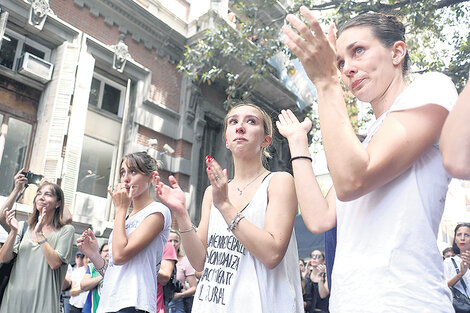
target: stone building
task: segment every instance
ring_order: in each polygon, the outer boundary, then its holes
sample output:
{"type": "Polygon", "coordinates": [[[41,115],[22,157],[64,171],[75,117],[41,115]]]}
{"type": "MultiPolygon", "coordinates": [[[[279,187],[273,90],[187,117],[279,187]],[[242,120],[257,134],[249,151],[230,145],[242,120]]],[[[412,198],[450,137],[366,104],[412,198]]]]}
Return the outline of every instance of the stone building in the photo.
{"type": "MultiPolygon", "coordinates": [[[[59,183],[65,192],[65,202],[72,214],[77,233],[91,225],[102,236],[108,236],[112,227],[113,209],[106,187],[117,182],[119,174],[119,161],[125,153],[146,150],[162,161],[161,176],[165,178],[171,173],[175,174],[187,196],[190,213],[196,224],[199,220],[202,195],[208,183],[204,169],[204,156],[210,154],[231,170],[230,157],[222,141],[224,82],[207,85],[195,85],[176,69],[177,64],[183,57],[184,47],[200,37],[203,30],[221,23],[227,23],[227,1],[199,0],[2,0],[0,26],[0,120],[2,124],[0,140],[0,203],[13,188],[13,176],[23,167],[59,183]]],[[[288,107],[298,113],[296,96],[276,77],[272,76],[262,81],[252,99],[275,117],[280,109],[288,107]]],[[[289,155],[286,143],[275,137],[273,148],[275,152],[270,164],[272,170],[284,168],[289,155]]],[[[20,218],[24,219],[31,208],[34,187],[30,187],[21,203],[17,206],[20,218]]],[[[265,14],[282,14],[282,5],[265,14]]]]}

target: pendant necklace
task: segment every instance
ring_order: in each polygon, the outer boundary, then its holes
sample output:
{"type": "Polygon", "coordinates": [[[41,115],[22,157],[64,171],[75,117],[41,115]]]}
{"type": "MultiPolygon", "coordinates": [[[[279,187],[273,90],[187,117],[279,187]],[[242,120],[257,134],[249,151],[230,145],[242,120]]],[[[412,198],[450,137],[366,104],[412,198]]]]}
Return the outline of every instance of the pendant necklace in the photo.
{"type": "Polygon", "coordinates": [[[238,190],[240,196],[241,196],[244,190],[258,178],[259,178],[259,177],[264,171],[263,169],[254,179],[247,184],[241,189],[238,187],[235,188],[238,190]]]}

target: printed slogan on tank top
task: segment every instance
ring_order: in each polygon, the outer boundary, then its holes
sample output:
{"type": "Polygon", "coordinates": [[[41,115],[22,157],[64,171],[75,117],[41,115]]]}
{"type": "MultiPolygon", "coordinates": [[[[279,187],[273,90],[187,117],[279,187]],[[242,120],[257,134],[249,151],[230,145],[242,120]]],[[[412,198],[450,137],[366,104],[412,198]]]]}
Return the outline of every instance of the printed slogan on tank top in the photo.
{"type": "Polygon", "coordinates": [[[208,240],[206,256],[206,264],[199,283],[200,287],[197,297],[199,301],[213,303],[219,305],[227,305],[226,297],[227,295],[226,288],[232,285],[234,277],[239,267],[241,255],[245,255],[246,251],[242,243],[233,235],[222,235],[212,234],[208,240]]]}

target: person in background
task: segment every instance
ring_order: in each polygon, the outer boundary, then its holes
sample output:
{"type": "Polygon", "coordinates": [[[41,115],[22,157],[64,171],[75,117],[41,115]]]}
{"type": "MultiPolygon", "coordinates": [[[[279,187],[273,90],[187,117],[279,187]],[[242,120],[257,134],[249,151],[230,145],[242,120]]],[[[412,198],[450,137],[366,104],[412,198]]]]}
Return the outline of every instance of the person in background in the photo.
{"type": "Polygon", "coordinates": [[[448,247],[446,248],[442,251],[443,259],[445,260],[447,258],[455,256],[455,254],[452,247],[448,247]]]}
{"type": "Polygon", "coordinates": [[[87,297],[88,295],[88,291],[82,290],[80,286],[81,281],[85,275],[88,265],[87,259],[85,255],[81,251],[77,251],[75,257],[75,266],[73,270],[71,275],[71,279],[70,300],[69,299],[70,307],[70,313],[81,313],[87,297]]]}
{"type": "Polygon", "coordinates": [[[73,267],[69,263],[68,266],[67,271],[62,288],[60,299],[60,312],[63,313],[69,313],[70,311],[70,305],[69,301],[70,299],[71,279],[71,275],[73,271],[73,267]]]}
{"type": "MultiPolygon", "coordinates": [[[[89,291],[88,295],[82,310],[82,313],[96,313],[99,304],[101,292],[102,287],[103,277],[96,269],[93,263],[89,261],[88,267],[84,276],[80,283],[80,289],[84,291],[89,291]]],[[[109,263],[109,247],[107,243],[103,243],[100,249],[100,255],[109,263]]]]}
{"type": "Polygon", "coordinates": [[[318,250],[315,250],[311,252],[311,257],[306,266],[307,274],[306,272],[305,297],[304,297],[306,304],[306,312],[310,313],[317,312],[328,313],[328,304],[329,290],[326,278],[326,270],[324,253],[318,250]]]}
{"type": "Polygon", "coordinates": [[[180,282],[183,288],[180,292],[174,294],[173,298],[169,304],[169,313],[191,313],[192,306],[195,290],[196,292],[197,281],[195,275],[195,269],[191,265],[182,250],[181,241],[181,236],[177,230],[171,230],[170,233],[169,242],[173,245],[176,250],[178,259],[176,264],[177,270],[177,278],[180,282]]]}
{"type": "Polygon", "coordinates": [[[444,275],[447,281],[448,286],[456,288],[462,293],[466,295],[470,298],[470,271],[468,271],[470,264],[470,223],[459,223],[454,230],[453,250],[455,255],[444,260],[444,275]]]}
{"type": "Polygon", "coordinates": [[[165,245],[160,268],[158,272],[157,281],[158,281],[157,288],[157,313],[166,313],[166,308],[168,303],[165,303],[163,286],[167,285],[170,279],[177,261],[177,254],[175,249],[172,243],[168,241],[165,245]]]}
{"type": "Polygon", "coordinates": [[[470,80],[469,80],[459,97],[454,107],[447,118],[441,133],[440,144],[440,149],[443,157],[442,161],[444,166],[453,177],[464,179],[470,179],[470,105],[470,80]]]}
{"type": "MultiPolygon", "coordinates": [[[[18,222],[15,217],[15,211],[12,207],[12,203],[6,207],[3,213],[10,230],[8,237],[4,245],[0,250],[0,262],[9,262],[16,254],[16,257],[7,286],[4,293],[0,309],[0,313],[25,312],[38,312],[58,313],[60,294],[67,270],[67,266],[72,254],[74,227],[64,223],[62,219],[64,210],[64,195],[62,189],[56,184],[45,182],[39,186],[33,201],[33,210],[28,222],[18,222]]],[[[10,196],[23,188],[27,180],[23,174],[19,173],[15,176],[15,188],[10,196]]]]}
{"type": "MultiPolygon", "coordinates": [[[[3,203],[0,209],[0,225],[9,233],[10,227],[6,221],[5,213],[4,215],[5,210],[11,210],[17,199],[19,194],[22,192],[26,184],[28,184],[28,179],[22,174],[25,170],[23,167],[15,176],[14,184],[14,188],[10,194],[7,198],[3,203]],[[20,180],[22,182],[19,184],[20,180]]],[[[72,215],[64,203],[64,207],[62,210],[62,222],[65,224],[72,224],[72,215]]],[[[41,185],[49,181],[43,177],[40,183],[41,185]]]]}

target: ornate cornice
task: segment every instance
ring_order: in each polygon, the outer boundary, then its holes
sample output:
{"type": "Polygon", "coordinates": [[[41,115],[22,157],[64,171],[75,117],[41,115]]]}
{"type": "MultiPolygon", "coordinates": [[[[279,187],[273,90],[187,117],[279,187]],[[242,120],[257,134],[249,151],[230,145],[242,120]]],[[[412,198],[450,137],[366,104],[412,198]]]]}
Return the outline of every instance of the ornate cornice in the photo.
{"type": "MultiPolygon", "coordinates": [[[[86,7],[90,10],[90,14],[96,17],[102,16],[107,24],[111,26],[118,26],[120,32],[124,34],[129,34],[134,41],[143,43],[146,48],[150,50],[155,49],[158,55],[166,58],[171,62],[178,62],[182,57],[186,40],[185,36],[176,31],[156,16],[132,0],[74,0],[75,4],[80,7],[86,7]]],[[[167,14],[161,7],[162,14],[167,14]]]]}

